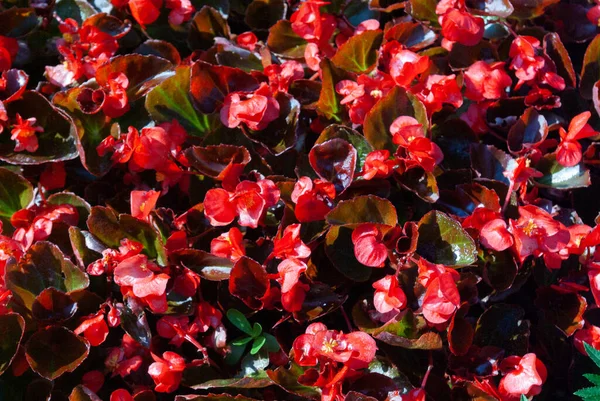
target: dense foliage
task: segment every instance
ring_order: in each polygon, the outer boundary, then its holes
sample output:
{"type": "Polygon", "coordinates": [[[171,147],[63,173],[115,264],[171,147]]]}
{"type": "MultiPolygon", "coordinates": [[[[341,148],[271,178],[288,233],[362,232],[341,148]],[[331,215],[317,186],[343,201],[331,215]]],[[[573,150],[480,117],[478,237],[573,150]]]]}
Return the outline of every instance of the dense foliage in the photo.
{"type": "Polygon", "coordinates": [[[600,224],[600,63],[599,6],[583,0],[305,0],[14,0],[1,2],[0,26],[0,399],[36,401],[285,400],[477,401],[564,400],[595,396],[600,379],[594,372],[600,349],[600,224]]]}

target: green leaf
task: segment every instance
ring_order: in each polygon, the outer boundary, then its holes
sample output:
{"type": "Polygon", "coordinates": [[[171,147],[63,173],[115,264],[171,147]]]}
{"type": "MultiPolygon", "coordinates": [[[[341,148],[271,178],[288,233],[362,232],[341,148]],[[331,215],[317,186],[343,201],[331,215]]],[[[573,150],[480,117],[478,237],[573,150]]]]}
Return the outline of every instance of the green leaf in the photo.
{"type": "Polygon", "coordinates": [[[337,93],[335,89],[336,84],[341,81],[350,77],[345,70],[335,67],[329,59],[324,58],[320,64],[322,75],[322,87],[318,102],[317,103],[317,112],[325,118],[337,122],[341,122],[344,110],[341,104],[342,96],[337,93]]]}
{"type": "Polygon", "coordinates": [[[584,347],[588,355],[596,365],[596,366],[600,368],[600,351],[591,346],[585,342],[584,343],[584,347]]]}
{"type": "Polygon", "coordinates": [[[582,163],[569,167],[562,166],[556,159],[556,154],[548,154],[541,159],[534,168],[544,174],[542,177],[534,179],[534,184],[540,187],[564,190],[587,187],[591,184],[590,172],[582,163]]]}
{"type": "Polygon", "coordinates": [[[176,68],[175,75],[166,79],[148,93],[145,102],[146,109],[150,115],[157,123],[168,122],[176,120],[183,126],[190,135],[202,137],[207,135],[214,127],[217,123],[218,119],[216,114],[204,114],[197,111],[194,107],[189,96],[191,68],[187,65],[176,68]]]}
{"type": "Polygon", "coordinates": [[[3,225],[3,233],[9,236],[14,230],[10,222],[12,215],[19,210],[26,208],[33,201],[33,188],[30,182],[19,174],[5,168],[0,168],[0,220],[3,225]]]}
{"type": "Polygon", "coordinates": [[[58,0],[56,4],[55,10],[56,14],[64,20],[68,18],[71,18],[78,22],[80,25],[88,18],[97,13],[97,12],[91,4],[86,1],[82,0],[58,0]]]}
{"type": "Polygon", "coordinates": [[[87,224],[90,232],[105,244],[113,248],[120,246],[120,241],[125,238],[141,243],[144,247],[144,253],[151,258],[156,259],[158,264],[164,267],[167,263],[166,251],[160,236],[150,224],[126,214],[122,214],[117,217],[116,213],[110,208],[99,206],[93,206],[87,224]]]}
{"type": "Polygon", "coordinates": [[[367,195],[363,196],[358,196],[349,200],[339,202],[337,206],[328,213],[326,217],[327,222],[332,225],[345,225],[350,224],[373,223],[381,224],[391,226],[397,226],[398,220],[396,210],[394,206],[389,200],[372,195],[367,195]]]}
{"type": "Polygon", "coordinates": [[[580,397],[587,401],[588,400],[592,401],[600,399],[600,386],[596,387],[590,387],[578,390],[573,394],[580,397]]]}
{"type": "Polygon", "coordinates": [[[255,322],[252,329],[252,336],[255,337],[259,336],[262,332],[262,327],[259,322],[255,322]]]}
{"type": "Polygon", "coordinates": [[[87,274],[74,265],[60,250],[56,245],[45,241],[37,241],[18,262],[12,258],[6,265],[5,279],[7,288],[11,290],[16,300],[30,310],[36,297],[48,287],[52,287],[63,292],[68,293],[87,288],[90,282],[87,274]]]}
{"type": "Polygon", "coordinates": [[[527,397],[524,396],[526,395],[521,395],[520,401],[528,401],[527,397]]]}
{"type": "Polygon", "coordinates": [[[277,55],[284,57],[299,59],[304,57],[305,48],[308,42],[302,38],[293,31],[290,21],[282,19],[270,28],[267,43],[270,50],[277,55]]]}
{"type": "Polygon", "coordinates": [[[464,266],[469,265],[475,262],[477,249],[473,240],[457,221],[442,212],[436,211],[431,211],[424,216],[419,222],[419,235],[417,247],[417,254],[433,263],[449,266],[464,266]]]}
{"type": "Polygon", "coordinates": [[[265,337],[266,341],[265,345],[268,352],[276,352],[280,350],[280,346],[275,337],[272,335],[268,333],[263,333],[264,338],[265,337]]]}
{"type": "Polygon", "coordinates": [[[19,314],[13,313],[8,313],[0,316],[0,376],[7,370],[16,354],[24,333],[25,327],[25,321],[19,314]]]}
{"type": "Polygon", "coordinates": [[[78,153],[76,143],[76,129],[71,120],[63,113],[56,108],[42,95],[35,91],[29,90],[24,92],[19,99],[6,104],[6,110],[10,121],[15,121],[17,113],[24,119],[36,118],[36,125],[45,128],[43,132],[35,134],[39,144],[38,149],[34,152],[23,151],[19,152],[14,151],[15,143],[9,135],[0,135],[0,160],[17,165],[35,165],[45,163],[49,161],[53,162],[71,160],[77,157],[78,153]]]}
{"type": "Polygon", "coordinates": [[[243,313],[236,309],[229,309],[226,314],[230,322],[236,327],[240,330],[252,337],[253,337],[253,331],[251,325],[243,313]]]}
{"type": "Polygon", "coordinates": [[[242,337],[231,342],[232,345],[237,346],[241,346],[246,344],[253,340],[253,337],[242,337]]]}
{"type": "Polygon", "coordinates": [[[331,60],[336,67],[358,74],[367,73],[373,69],[377,61],[378,54],[378,50],[383,40],[383,31],[379,30],[368,30],[360,34],[353,36],[349,39],[339,48],[334,56],[331,60]]]}
{"type": "Polygon", "coordinates": [[[427,21],[435,26],[439,26],[438,20],[438,16],[435,10],[436,10],[437,3],[436,0],[409,0],[409,6],[408,12],[415,20],[423,22],[427,21]]]}
{"type": "Polygon", "coordinates": [[[51,326],[51,327],[41,330],[32,335],[25,346],[26,358],[32,370],[48,380],[53,380],[65,373],[74,371],[87,357],[89,353],[90,344],[84,337],[75,335],[73,332],[62,326],[51,326]]]}
{"type": "Polygon", "coordinates": [[[583,374],[584,377],[593,384],[597,385],[595,386],[600,386],[600,375],[596,374],[583,374]]]}
{"type": "Polygon", "coordinates": [[[255,338],[254,337],[254,341],[252,345],[250,353],[253,355],[257,354],[260,349],[262,348],[266,341],[266,338],[261,335],[255,338]]]}
{"type": "Polygon", "coordinates": [[[396,86],[383,98],[379,100],[367,114],[365,118],[364,127],[364,136],[375,149],[386,149],[393,153],[397,147],[393,142],[389,129],[394,120],[401,116],[413,116],[426,130],[428,126],[428,120],[425,105],[413,95],[401,88],[396,86]]]}

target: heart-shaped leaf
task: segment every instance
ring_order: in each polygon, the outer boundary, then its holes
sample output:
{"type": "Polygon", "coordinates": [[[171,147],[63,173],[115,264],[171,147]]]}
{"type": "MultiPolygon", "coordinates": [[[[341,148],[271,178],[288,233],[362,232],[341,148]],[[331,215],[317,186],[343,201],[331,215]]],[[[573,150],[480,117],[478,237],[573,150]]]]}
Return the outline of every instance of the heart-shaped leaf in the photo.
{"type": "Polygon", "coordinates": [[[303,58],[307,42],[293,31],[290,21],[282,19],[270,28],[267,43],[270,50],[274,53],[283,57],[293,58],[298,59],[303,58]]]}
{"type": "Polygon", "coordinates": [[[181,57],[176,47],[172,44],[166,41],[160,40],[149,39],[142,43],[139,47],[135,49],[135,53],[143,55],[150,55],[160,57],[169,61],[175,66],[178,66],[181,62],[181,57]]]}
{"type": "Polygon", "coordinates": [[[364,136],[360,134],[356,131],[346,126],[335,124],[331,124],[321,132],[315,144],[321,144],[331,139],[337,138],[342,139],[350,143],[357,151],[357,160],[355,174],[361,171],[367,156],[373,149],[364,136]]]}
{"type": "Polygon", "coordinates": [[[548,124],[544,116],[538,112],[535,108],[532,107],[527,109],[521,117],[511,128],[508,135],[508,145],[511,152],[517,153],[525,149],[529,149],[545,139],[549,130],[548,124]]]}
{"type": "Polygon", "coordinates": [[[19,314],[13,313],[9,313],[0,315],[0,376],[7,370],[16,354],[22,338],[25,328],[25,321],[19,314]]]}
{"type": "Polygon", "coordinates": [[[64,327],[60,326],[52,326],[41,330],[32,335],[25,346],[27,360],[32,369],[41,376],[49,380],[53,380],[59,377],[65,373],[74,371],[88,356],[90,347],[89,342],[84,338],[76,335],[71,331],[64,327]]]}
{"type": "Polygon", "coordinates": [[[8,235],[12,234],[13,230],[10,220],[13,214],[19,210],[26,208],[30,204],[33,199],[33,188],[30,182],[22,176],[11,171],[5,168],[0,168],[0,220],[3,225],[3,232],[8,235]]]}
{"type": "Polygon", "coordinates": [[[43,290],[36,298],[32,305],[32,315],[35,319],[46,323],[51,322],[59,322],[67,320],[73,316],[77,310],[77,303],[72,300],[67,294],[52,287],[43,290]]]}
{"type": "Polygon", "coordinates": [[[381,224],[394,227],[398,224],[398,220],[396,210],[392,203],[388,200],[371,195],[358,196],[350,200],[340,202],[326,217],[327,222],[332,225],[345,225],[367,223],[372,223],[381,224]]]}
{"type": "Polygon", "coordinates": [[[183,126],[190,135],[199,136],[205,136],[213,129],[218,119],[216,115],[199,113],[194,107],[190,98],[190,79],[191,69],[188,65],[176,68],[175,75],[168,78],[152,89],[148,94],[145,101],[145,105],[146,109],[150,115],[157,123],[168,122],[176,120],[183,126]]]}
{"type": "Polygon", "coordinates": [[[108,82],[109,76],[113,73],[124,73],[130,82],[127,88],[128,101],[132,102],[142,97],[154,87],[173,74],[172,65],[168,60],[151,55],[145,56],[137,54],[129,54],[112,58],[109,62],[99,67],[96,71],[96,80],[99,85],[103,87],[108,87],[108,82]]]}
{"type": "Polygon", "coordinates": [[[426,130],[428,126],[428,120],[425,106],[415,96],[396,86],[383,98],[379,100],[371,110],[366,114],[364,125],[364,135],[374,149],[386,149],[393,153],[397,147],[392,141],[392,137],[389,130],[391,125],[395,119],[401,116],[410,116],[415,118],[426,130]]]}
{"type": "Polygon", "coordinates": [[[57,246],[49,242],[39,241],[34,244],[18,262],[13,259],[7,263],[5,277],[6,287],[11,290],[16,300],[30,310],[37,296],[47,288],[52,287],[63,292],[68,293],[86,288],[89,284],[89,277],[66,258],[57,246]]]}
{"type": "Polygon", "coordinates": [[[503,174],[514,161],[512,157],[505,152],[493,146],[479,143],[471,144],[470,152],[471,158],[471,166],[482,178],[491,179],[502,182],[508,185],[510,184],[509,179],[503,174]]]}
{"type": "Polygon", "coordinates": [[[419,237],[417,247],[417,254],[433,263],[449,266],[464,266],[469,265],[475,262],[477,249],[473,240],[461,226],[459,222],[450,217],[444,213],[435,210],[426,214],[419,222],[419,237]]]}
{"type": "Polygon", "coordinates": [[[412,51],[416,51],[429,46],[434,43],[437,37],[434,31],[430,29],[426,26],[417,22],[400,22],[385,31],[385,37],[386,41],[395,40],[399,42],[412,51]]]}
{"type": "Polygon", "coordinates": [[[165,266],[167,263],[167,257],[163,242],[157,231],[148,223],[125,214],[117,215],[113,210],[106,207],[98,206],[93,206],[87,223],[90,233],[100,240],[109,247],[117,248],[120,244],[121,240],[126,238],[141,243],[144,248],[143,252],[151,258],[155,258],[158,264],[165,266]]]}
{"type": "Polygon", "coordinates": [[[360,34],[353,36],[349,39],[339,48],[334,56],[331,60],[336,67],[358,74],[367,73],[373,69],[377,61],[379,47],[380,47],[383,40],[383,32],[380,30],[368,30],[360,34]]]}
{"type": "Polygon", "coordinates": [[[348,142],[339,138],[334,138],[320,144],[316,144],[311,150],[309,154],[309,162],[319,177],[333,183],[337,194],[341,193],[350,186],[354,177],[357,155],[356,149],[348,142]]]}
{"type": "Polygon", "coordinates": [[[540,187],[552,188],[560,190],[569,190],[569,189],[586,187],[591,184],[590,172],[582,163],[569,167],[562,166],[556,159],[555,154],[550,154],[545,156],[535,165],[535,169],[541,172],[544,176],[534,179],[534,183],[540,187]]]}
{"type": "Polygon", "coordinates": [[[76,144],[76,132],[75,127],[71,120],[53,106],[39,92],[28,90],[18,99],[6,104],[6,109],[10,121],[15,121],[17,113],[24,119],[35,118],[36,122],[35,126],[43,127],[44,131],[36,134],[39,146],[35,152],[22,151],[14,152],[15,142],[7,135],[0,135],[0,160],[13,164],[22,165],[31,165],[40,164],[50,161],[56,162],[74,159],[78,155],[76,144]]]}

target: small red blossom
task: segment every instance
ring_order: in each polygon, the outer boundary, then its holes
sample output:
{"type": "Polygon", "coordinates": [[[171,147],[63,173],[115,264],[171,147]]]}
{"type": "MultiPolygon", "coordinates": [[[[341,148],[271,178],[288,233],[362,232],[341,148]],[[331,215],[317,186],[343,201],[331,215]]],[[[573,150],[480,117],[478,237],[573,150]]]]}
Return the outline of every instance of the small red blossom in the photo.
{"type": "Polygon", "coordinates": [[[14,38],[3,36],[0,35],[0,71],[5,71],[11,68],[12,64],[14,60],[17,55],[19,48],[17,40],[14,38]]]}
{"type": "Polygon", "coordinates": [[[151,355],[155,362],[150,365],[148,369],[148,373],[152,378],[156,384],[155,391],[160,392],[169,393],[174,391],[179,387],[186,365],[185,361],[181,356],[174,352],[166,351],[168,352],[163,353],[162,358],[154,354],[151,355]]]}
{"type": "Polygon", "coordinates": [[[352,240],[354,247],[354,254],[358,261],[366,266],[375,267],[383,267],[388,255],[388,250],[383,240],[383,234],[380,228],[376,224],[368,223],[363,223],[354,229],[352,236],[352,240]]]}
{"type": "Polygon", "coordinates": [[[131,215],[139,219],[144,220],[148,219],[150,213],[155,207],[157,201],[161,193],[153,190],[147,191],[133,190],[130,194],[131,215]]]}
{"type": "Polygon", "coordinates": [[[141,26],[145,26],[151,24],[157,20],[160,15],[160,10],[162,6],[162,0],[129,0],[129,6],[131,13],[134,18],[141,26]]]}
{"type": "Polygon", "coordinates": [[[299,281],[301,274],[306,271],[307,265],[303,262],[297,259],[289,258],[284,260],[278,265],[279,279],[281,286],[281,299],[282,305],[287,312],[295,312],[301,310],[305,297],[306,292],[309,290],[309,286],[299,281]]]}
{"type": "Polygon", "coordinates": [[[383,179],[390,177],[396,164],[395,160],[390,159],[390,152],[387,150],[377,150],[369,153],[365,159],[365,162],[361,174],[362,178],[369,180],[376,178],[383,179]]]}
{"type": "Polygon", "coordinates": [[[417,165],[430,172],[434,170],[436,165],[440,164],[443,160],[443,154],[440,148],[434,143],[430,139],[426,138],[422,125],[414,118],[409,116],[402,116],[395,119],[390,128],[390,132],[393,136],[393,142],[399,146],[396,156],[408,162],[406,167],[407,169],[414,165],[417,165]]]}
{"type": "Polygon", "coordinates": [[[505,63],[499,62],[489,64],[483,61],[477,61],[468,68],[464,73],[464,77],[466,89],[465,96],[473,101],[492,100],[498,99],[506,96],[506,89],[511,86],[512,82],[511,78],[504,70],[505,63]]]}
{"type": "Polygon", "coordinates": [[[540,84],[545,84],[557,90],[563,90],[565,87],[564,79],[556,73],[556,68],[553,63],[548,57],[544,55],[539,40],[530,36],[519,36],[512,41],[509,55],[512,59],[510,66],[515,72],[516,77],[519,79],[516,89],[520,88],[524,83],[528,83],[532,86],[540,84]]]}
{"type": "Polygon", "coordinates": [[[295,215],[298,220],[303,223],[312,221],[323,220],[333,205],[333,199],[335,199],[336,193],[335,186],[331,183],[320,179],[312,180],[308,177],[301,177],[295,184],[291,197],[292,201],[296,203],[295,211],[295,215]]]}
{"type": "Polygon", "coordinates": [[[445,39],[452,42],[457,42],[466,46],[473,46],[479,43],[483,37],[484,29],[484,21],[482,18],[473,16],[464,10],[456,9],[452,9],[439,17],[438,19],[442,27],[442,34],[445,39]]]}
{"type": "Polygon", "coordinates": [[[264,73],[268,78],[270,87],[274,94],[276,91],[287,92],[291,84],[295,81],[304,77],[304,70],[301,63],[294,60],[289,60],[279,64],[272,64],[264,68],[264,73]]]}
{"type": "Polygon", "coordinates": [[[335,16],[329,14],[321,13],[320,8],[328,4],[327,2],[316,0],[309,0],[302,3],[296,12],[291,15],[290,20],[293,31],[302,38],[312,43],[318,44],[320,47],[328,45],[327,43],[333,34],[336,26],[335,16]]]}
{"type": "Polygon", "coordinates": [[[117,389],[111,393],[109,401],[134,401],[133,397],[127,390],[123,389],[117,389]]]}
{"type": "Polygon", "coordinates": [[[89,341],[92,346],[97,346],[103,343],[106,339],[109,333],[109,329],[105,319],[105,316],[103,312],[99,312],[94,315],[85,319],[78,327],[74,330],[75,334],[83,334],[85,338],[89,341]]]}
{"type": "Polygon", "coordinates": [[[254,33],[250,31],[237,35],[239,36],[236,37],[236,42],[239,46],[244,48],[252,52],[254,51],[258,42],[258,39],[254,33]]]}
{"type": "Polygon", "coordinates": [[[574,335],[574,344],[577,350],[584,355],[589,355],[585,349],[584,344],[585,343],[596,349],[600,349],[600,327],[596,326],[592,324],[586,323],[585,327],[577,331],[574,335]]]}
{"type": "Polygon", "coordinates": [[[364,123],[365,116],[369,110],[395,86],[394,81],[390,75],[377,70],[374,74],[365,74],[359,75],[356,81],[348,80],[343,80],[337,83],[335,87],[336,92],[344,96],[340,103],[348,106],[350,119],[355,124],[360,125],[364,123]]]}
{"type": "Polygon", "coordinates": [[[421,56],[413,52],[394,42],[390,42],[387,46],[388,56],[388,70],[391,77],[393,78],[397,85],[408,88],[419,75],[422,74],[428,70],[430,63],[428,56],[421,56]]]}
{"type": "Polygon", "coordinates": [[[523,395],[530,397],[537,395],[541,392],[543,383],[547,380],[547,371],[545,365],[532,353],[528,353],[522,357],[516,356],[512,356],[505,359],[501,363],[500,368],[503,372],[507,372],[500,382],[498,389],[504,400],[509,401],[518,400],[523,395]]]}
{"type": "Polygon", "coordinates": [[[104,383],[105,379],[103,373],[97,370],[94,370],[87,372],[83,375],[82,380],[82,384],[92,391],[96,393],[101,389],[104,383]]]}
{"type": "Polygon", "coordinates": [[[561,141],[557,149],[557,161],[562,165],[566,167],[574,166],[580,162],[582,158],[582,149],[581,145],[578,141],[582,139],[598,135],[599,133],[594,130],[587,122],[591,116],[591,112],[587,111],[578,115],[572,119],[567,132],[561,126],[559,130],[561,141]]]}
{"type": "Polygon", "coordinates": [[[227,258],[235,262],[246,255],[243,240],[243,234],[237,227],[233,227],[226,233],[222,233],[219,237],[215,238],[211,241],[211,253],[216,256],[227,258]]]}
{"type": "Polygon", "coordinates": [[[20,152],[25,150],[32,153],[37,151],[39,146],[36,134],[44,132],[44,128],[40,126],[36,126],[37,121],[35,117],[24,119],[17,112],[16,117],[16,122],[13,126],[11,133],[11,139],[17,142],[14,149],[15,152],[20,152]]]}
{"type": "Polygon", "coordinates": [[[384,314],[392,311],[396,313],[406,307],[407,302],[407,298],[399,284],[396,275],[388,275],[372,284],[372,285],[375,290],[374,299],[374,306],[378,312],[384,314]]]}
{"type": "Polygon", "coordinates": [[[180,25],[185,22],[189,21],[192,17],[194,13],[195,9],[190,0],[166,0],[165,5],[167,9],[171,10],[169,14],[168,19],[169,23],[175,25],[180,25]]]}
{"type": "Polygon", "coordinates": [[[278,102],[272,95],[271,91],[268,85],[264,83],[254,92],[233,92],[228,94],[224,101],[223,107],[220,112],[220,118],[223,124],[230,128],[236,128],[242,123],[252,130],[261,130],[267,127],[269,123],[278,118],[280,107],[278,102]]]}
{"type": "Polygon", "coordinates": [[[116,118],[121,116],[127,112],[130,108],[128,98],[126,91],[129,85],[129,79],[122,73],[115,72],[110,74],[107,81],[108,85],[105,89],[106,95],[102,107],[104,114],[112,118],[116,118]]]}
{"type": "Polygon", "coordinates": [[[434,324],[441,324],[449,321],[460,305],[460,298],[453,274],[449,273],[444,273],[433,279],[428,285],[422,303],[423,315],[428,322],[434,324]]]}
{"type": "Polygon", "coordinates": [[[302,240],[300,237],[301,224],[293,224],[286,227],[280,238],[276,238],[274,241],[274,247],[271,256],[280,259],[292,258],[299,259],[305,259],[311,256],[311,250],[302,240]]]}
{"type": "Polygon", "coordinates": [[[511,247],[514,243],[514,239],[508,230],[507,223],[502,219],[496,218],[488,222],[481,228],[480,235],[480,243],[487,248],[497,251],[502,251],[511,247]]]}
{"type": "Polygon", "coordinates": [[[461,106],[463,102],[462,94],[456,80],[456,75],[450,75],[446,76],[442,75],[432,74],[427,77],[426,80],[412,89],[425,105],[429,115],[441,110],[444,104],[448,104],[457,108],[461,106]]]}
{"type": "Polygon", "coordinates": [[[208,191],[204,200],[205,214],[212,226],[222,226],[230,224],[237,217],[240,225],[249,227],[256,228],[263,218],[267,208],[274,206],[279,200],[280,192],[272,181],[264,179],[257,182],[243,181],[237,185],[234,192],[228,192],[223,189],[212,189],[208,191]]]}

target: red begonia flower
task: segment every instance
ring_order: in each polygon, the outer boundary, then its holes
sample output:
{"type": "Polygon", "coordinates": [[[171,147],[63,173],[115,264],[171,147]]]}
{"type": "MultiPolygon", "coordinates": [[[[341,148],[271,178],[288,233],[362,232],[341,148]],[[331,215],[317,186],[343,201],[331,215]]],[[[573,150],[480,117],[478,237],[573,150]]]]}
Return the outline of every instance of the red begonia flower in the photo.
{"type": "Polygon", "coordinates": [[[274,240],[274,246],[271,256],[280,259],[292,258],[299,259],[305,259],[311,256],[311,249],[301,240],[300,236],[301,224],[291,224],[285,228],[281,237],[274,240]]]}
{"type": "Polygon", "coordinates": [[[439,21],[442,26],[442,35],[447,41],[457,42],[466,46],[473,46],[479,43],[483,37],[484,29],[484,21],[482,18],[473,16],[466,11],[455,9],[451,9],[443,15],[439,17],[439,21]]]}
{"type": "Polygon", "coordinates": [[[430,172],[434,170],[436,165],[440,164],[443,160],[443,154],[440,148],[429,139],[425,137],[422,125],[414,118],[409,116],[402,116],[395,119],[390,126],[390,132],[393,136],[393,142],[399,146],[396,156],[408,162],[407,168],[415,164],[421,167],[426,171],[430,172]]]}
{"type": "Polygon", "coordinates": [[[258,39],[254,33],[250,31],[248,31],[238,35],[236,38],[236,42],[239,46],[244,48],[252,52],[254,51],[258,42],[258,39]]]}
{"type": "Polygon", "coordinates": [[[14,60],[17,55],[19,48],[17,40],[14,38],[3,36],[0,35],[0,71],[5,71],[11,68],[12,64],[14,60]]]}
{"type": "Polygon", "coordinates": [[[226,233],[222,233],[219,237],[215,238],[211,241],[211,253],[217,256],[227,258],[235,262],[236,261],[246,254],[243,241],[243,234],[237,227],[233,227],[226,233]]]}
{"type": "Polygon", "coordinates": [[[117,389],[111,393],[109,401],[134,401],[133,397],[127,390],[123,389],[117,389]]]}
{"type": "Polygon", "coordinates": [[[152,190],[148,191],[139,190],[135,190],[130,192],[130,199],[131,215],[136,218],[143,220],[147,219],[150,213],[155,207],[161,192],[152,190]]]}
{"type": "Polygon", "coordinates": [[[168,19],[169,23],[175,25],[180,25],[185,22],[190,20],[194,13],[195,9],[190,0],[166,0],[165,4],[166,8],[171,10],[169,14],[168,19]]]}
{"type": "Polygon", "coordinates": [[[460,305],[460,296],[452,273],[444,273],[430,282],[425,293],[422,306],[423,311],[423,315],[428,322],[434,324],[439,324],[447,322],[457,310],[460,305]]]}
{"type": "Polygon", "coordinates": [[[130,109],[128,97],[126,91],[129,85],[129,81],[125,74],[118,72],[112,72],[107,79],[108,86],[105,90],[106,94],[104,101],[102,104],[102,109],[105,115],[112,118],[116,118],[121,116],[126,113],[130,109]]]}
{"type": "Polygon", "coordinates": [[[154,354],[151,355],[155,362],[150,365],[148,369],[148,373],[153,379],[156,386],[154,391],[168,393],[175,391],[179,387],[186,365],[185,360],[175,352],[166,351],[168,352],[163,353],[162,358],[154,354]]]}
{"type": "Polygon", "coordinates": [[[198,325],[194,323],[190,325],[187,316],[164,316],[156,323],[156,328],[159,335],[164,338],[170,339],[169,343],[179,348],[187,338],[184,337],[189,336],[192,338],[200,332],[198,325]]]}
{"type": "Polygon", "coordinates": [[[547,371],[545,365],[538,359],[534,353],[528,353],[522,357],[512,356],[504,359],[501,364],[501,371],[509,371],[501,380],[498,388],[501,395],[508,401],[518,400],[523,395],[530,397],[537,395],[541,392],[543,383],[547,380],[547,371]]]}
{"type": "Polygon", "coordinates": [[[574,344],[577,350],[584,355],[588,355],[588,354],[584,347],[584,342],[586,343],[595,349],[600,350],[600,327],[587,323],[586,323],[585,327],[577,331],[574,335],[574,344]]]}
{"type": "Polygon", "coordinates": [[[220,113],[221,122],[226,126],[230,128],[236,128],[242,123],[252,130],[261,130],[267,127],[269,123],[278,118],[280,109],[279,103],[273,96],[269,87],[266,83],[262,83],[260,87],[253,92],[232,92],[227,95],[220,113]]]}
{"type": "Polygon", "coordinates": [[[310,42],[325,45],[333,35],[336,25],[335,16],[328,14],[321,14],[320,7],[330,3],[317,0],[309,0],[302,3],[296,12],[291,15],[290,20],[292,29],[297,35],[310,42]]]}
{"type": "Polygon", "coordinates": [[[388,275],[383,278],[373,283],[372,287],[376,290],[374,296],[374,306],[378,312],[384,314],[393,311],[399,311],[406,307],[407,299],[401,287],[399,286],[397,278],[395,275],[388,275]]]}
{"type": "Polygon", "coordinates": [[[513,41],[510,48],[509,55],[512,59],[510,66],[515,72],[515,74],[519,81],[515,89],[519,89],[526,82],[532,81],[536,84],[546,84],[558,90],[563,90],[565,87],[564,79],[555,72],[556,68],[551,59],[544,55],[539,39],[529,36],[518,36],[513,41]]]}
{"type": "Polygon", "coordinates": [[[84,337],[89,341],[92,346],[97,346],[103,343],[106,339],[109,333],[109,329],[103,312],[99,312],[87,318],[73,331],[78,335],[83,333],[84,337]]]}
{"type": "Polygon", "coordinates": [[[14,152],[20,152],[24,150],[32,153],[37,151],[38,147],[38,139],[35,133],[40,133],[44,132],[44,128],[40,126],[36,126],[36,118],[32,117],[27,119],[23,119],[20,114],[16,113],[16,122],[13,126],[11,133],[11,139],[16,141],[14,152]]]}
{"type": "Polygon", "coordinates": [[[481,229],[480,234],[480,243],[487,248],[497,251],[502,251],[512,246],[514,241],[512,236],[508,230],[506,222],[502,219],[493,219],[485,224],[481,229]]]}
{"type": "Polygon", "coordinates": [[[587,123],[592,114],[588,110],[578,115],[572,119],[567,132],[561,126],[559,130],[561,141],[557,149],[557,161],[562,165],[566,167],[574,166],[580,162],[582,158],[582,148],[578,140],[594,136],[599,134],[587,123]]]}
{"type": "Polygon", "coordinates": [[[417,261],[418,269],[418,281],[421,285],[425,287],[429,287],[430,283],[436,278],[440,276],[445,273],[450,273],[453,277],[454,281],[458,281],[460,277],[459,273],[454,269],[446,267],[443,265],[430,262],[423,258],[419,258],[417,261]]]}
{"type": "Polygon", "coordinates": [[[264,68],[264,73],[268,78],[270,87],[273,92],[287,92],[291,83],[304,77],[304,70],[300,62],[293,60],[288,60],[281,64],[272,64],[264,68]]]}
{"type": "Polygon", "coordinates": [[[383,240],[383,234],[377,225],[370,223],[363,223],[354,229],[351,237],[354,247],[354,254],[358,261],[366,266],[375,267],[383,267],[388,255],[388,250],[383,240]]]}
{"type": "Polygon", "coordinates": [[[295,211],[295,215],[300,223],[323,220],[334,204],[332,202],[336,195],[334,184],[320,179],[312,180],[308,177],[301,177],[295,184],[291,197],[292,201],[296,203],[295,211]]]}
{"type": "Polygon", "coordinates": [[[306,64],[311,71],[320,71],[320,65],[322,58],[318,45],[314,43],[308,43],[305,48],[304,56],[306,64]]]}
{"type": "Polygon", "coordinates": [[[130,289],[134,296],[143,300],[155,312],[163,312],[167,309],[166,300],[166,287],[170,277],[164,273],[155,274],[154,271],[160,271],[160,268],[155,264],[149,261],[145,255],[136,255],[124,260],[118,264],[114,271],[114,282],[123,287],[121,289],[125,294],[130,289]]]}
{"type": "Polygon", "coordinates": [[[499,99],[506,96],[506,90],[512,83],[510,76],[504,70],[505,63],[501,62],[497,62],[490,65],[484,61],[477,61],[468,68],[464,73],[464,77],[466,89],[465,96],[474,101],[491,100],[499,99]]]}
{"type": "Polygon", "coordinates": [[[369,30],[376,30],[380,28],[380,22],[376,19],[370,19],[362,21],[358,26],[357,25],[355,32],[353,34],[358,35],[369,30]]]}
{"type": "Polygon", "coordinates": [[[415,79],[421,74],[428,70],[430,62],[428,56],[421,56],[400,46],[391,51],[388,68],[389,73],[396,83],[397,85],[408,88],[415,79]]]}
{"type": "Polygon", "coordinates": [[[278,272],[280,277],[279,281],[281,285],[281,299],[283,308],[290,312],[295,312],[301,310],[303,301],[304,301],[306,292],[309,290],[309,286],[299,281],[301,274],[306,271],[307,265],[303,262],[297,259],[289,258],[281,262],[278,266],[278,272]]]}
{"type": "Polygon", "coordinates": [[[129,5],[131,13],[134,18],[141,26],[145,26],[153,23],[159,18],[160,14],[160,10],[162,6],[162,0],[129,0],[129,5]]]}
{"type": "Polygon", "coordinates": [[[390,177],[396,162],[390,158],[390,152],[387,150],[376,150],[369,153],[365,159],[365,160],[361,174],[362,178],[369,180],[376,178],[384,179],[390,177]]]}
{"type": "Polygon", "coordinates": [[[384,97],[396,84],[390,75],[376,69],[375,73],[369,74],[363,74],[358,77],[356,81],[348,80],[342,80],[335,85],[336,92],[344,96],[340,104],[348,105],[350,119],[355,124],[363,124],[367,112],[371,110],[377,101],[384,97]]]}
{"type": "Polygon", "coordinates": [[[426,107],[429,115],[442,109],[443,104],[449,104],[457,108],[461,106],[463,102],[462,94],[456,80],[456,75],[450,75],[447,76],[443,75],[432,74],[427,77],[425,81],[420,84],[413,87],[413,90],[426,107]]]}

